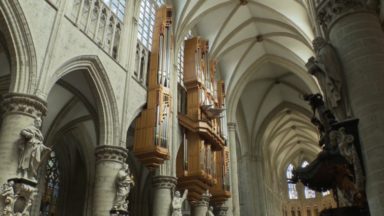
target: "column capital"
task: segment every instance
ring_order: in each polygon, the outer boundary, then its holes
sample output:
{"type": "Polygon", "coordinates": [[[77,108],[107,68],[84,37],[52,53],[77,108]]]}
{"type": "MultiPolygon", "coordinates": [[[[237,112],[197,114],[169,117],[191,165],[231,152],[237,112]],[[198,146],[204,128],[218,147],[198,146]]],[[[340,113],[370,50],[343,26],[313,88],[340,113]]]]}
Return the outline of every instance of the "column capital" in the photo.
{"type": "Polygon", "coordinates": [[[370,6],[368,5],[366,0],[341,0],[337,1],[333,0],[322,0],[317,4],[316,9],[317,18],[319,23],[323,28],[326,33],[336,21],[342,17],[349,14],[357,12],[374,12],[370,6]]]}
{"type": "Polygon", "coordinates": [[[208,191],[204,193],[203,193],[200,200],[198,201],[193,202],[192,205],[192,206],[196,208],[197,207],[207,207],[209,206],[209,202],[212,195],[212,193],[211,195],[208,191]]]}
{"type": "Polygon", "coordinates": [[[153,186],[158,189],[171,189],[175,188],[175,187],[177,183],[177,179],[176,177],[168,176],[154,176],[152,182],[153,186]]]}
{"type": "Polygon", "coordinates": [[[3,110],[2,110],[4,114],[15,113],[20,113],[26,115],[28,115],[35,118],[45,116],[47,112],[47,102],[43,100],[36,96],[32,95],[17,93],[9,93],[7,94],[3,95],[1,105],[3,110]]]}
{"type": "Polygon", "coordinates": [[[229,122],[227,123],[228,129],[229,131],[233,131],[236,130],[237,124],[236,122],[229,122]]]}
{"type": "Polygon", "coordinates": [[[102,161],[112,161],[117,162],[124,163],[128,155],[128,150],[122,147],[118,146],[103,145],[101,146],[96,147],[95,153],[96,159],[96,163],[102,161]]]}
{"type": "Polygon", "coordinates": [[[218,204],[214,206],[214,214],[217,216],[226,216],[227,214],[227,212],[229,208],[226,206],[224,205],[226,204],[218,204]]]}

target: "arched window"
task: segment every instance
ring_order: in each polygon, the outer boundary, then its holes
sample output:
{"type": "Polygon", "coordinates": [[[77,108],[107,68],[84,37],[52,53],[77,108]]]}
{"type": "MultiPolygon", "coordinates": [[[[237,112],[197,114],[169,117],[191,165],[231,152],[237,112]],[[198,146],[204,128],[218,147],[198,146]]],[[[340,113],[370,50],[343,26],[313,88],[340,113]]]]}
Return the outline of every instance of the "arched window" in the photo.
{"type": "Polygon", "coordinates": [[[139,15],[138,28],[138,40],[149,50],[151,50],[152,42],[153,30],[155,22],[156,10],[161,5],[164,3],[164,0],[142,0],[141,2],[139,15]]]}
{"type": "MultiPolygon", "coordinates": [[[[306,186],[305,186],[304,190],[304,194],[306,199],[314,198],[316,197],[316,193],[315,191],[310,189],[306,186]]],[[[304,161],[301,166],[303,168],[309,165],[309,162],[308,161],[304,161]]]]}
{"type": "Polygon", "coordinates": [[[126,4],[126,0],[103,0],[103,1],[120,20],[121,21],[123,20],[124,16],[125,8],[126,4]]]}
{"type": "MultiPolygon", "coordinates": [[[[288,183],[288,191],[289,199],[298,199],[298,193],[296,188],[296,184],[288,183]]],[[[291,164],[289,164],[287,169],[286,174],[287,179],[291,179],[293,176],[292,172],[294,168],[295,167],[291,164]]]]}
{"type": "Polygon", "coordinates": [[[49,158],[46,166],[45,183],[44,193],[42,197],[40,209],[40,215],[43,216],[49,216],[56,215],[56,206],[59,193],[59,178],[60,174],[58,168],[58,163],[55,152],[53,150],[50,154],[50,158],[49,158]]]}

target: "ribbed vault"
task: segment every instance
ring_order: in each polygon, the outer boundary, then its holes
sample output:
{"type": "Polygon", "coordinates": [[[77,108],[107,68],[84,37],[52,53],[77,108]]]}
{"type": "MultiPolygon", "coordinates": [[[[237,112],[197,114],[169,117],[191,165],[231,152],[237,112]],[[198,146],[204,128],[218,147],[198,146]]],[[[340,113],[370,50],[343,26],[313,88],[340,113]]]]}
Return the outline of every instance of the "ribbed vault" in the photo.
{"type": "MultiPolygon", "coordinates": [[[[252,0],[222,0],[218,1],[196,0],[173,0],[176,11],[176,51],[182,44],[185,36],[191,29],[196,34],[209,40],[211,58],[217,59],[221,79],[225,79],[227,98],[227,113],[228,121],[237,123],[238,145],[237,152],[239,163],[243,163],[246,158],[261,160],[263,165],[257,169],[252,165],[246,169],[252,169],[266,179],[256,180],[263,189],[254,193],[259,193],[263,190],[276,194],[262,198],[252,197],[248,195],[240,195],[247,197],[240,202],[245,202],[242,212],[247,213],[247,209],[252,213],[250,205],[257,206],[264,201],[258,199],[265,199],[269,206],[280,205],[275,195],[279,193],[278,186],[273,184],[273,179],[280,178],[288,163],[301,155],[305,154],[307,159],[312,159],[321,149],[317,146],[318,134],[316,128],[311,125],[310,121],[311,111],[308,105],[302,98],[302,94],[320,92],[316,81],[306,72],[305,61],[314,54],[310,43],[316,35],[310,1],[252,0]]],[[[248,185],[239,186],[251,188],[254,183],[255,179],[249,179],[248,185]]],[[[266,211],[271,215],[276,215],[281,212],[266,211]]],[[[240,164],[245,168],[249,165],[240,164]]],[[[240,168],[239,173],[245,172],[240,168]]],[[[241,178],[241,182],[248,181],[241,178]]],[[[261,215],[265,210],[260,210],[261,215]]],[[[244,163],[255,163],[252,161],[244,163]]]]}

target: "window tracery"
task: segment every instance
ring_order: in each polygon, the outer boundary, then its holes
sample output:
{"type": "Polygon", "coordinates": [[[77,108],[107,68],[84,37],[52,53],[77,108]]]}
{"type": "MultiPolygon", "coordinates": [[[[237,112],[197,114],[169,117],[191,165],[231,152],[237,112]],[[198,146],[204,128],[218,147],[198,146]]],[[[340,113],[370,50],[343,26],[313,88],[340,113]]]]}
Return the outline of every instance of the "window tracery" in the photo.
{"type": "Polygon", "coordinates": [[[142,0],[140,6],[139,18],[138,27],[138,40],[150,51],[152,46],[153,28],[154,28],[156,13],[156,9],[160,7],[165,2],[162,0],[142,0]]]}
{"type": "MultiPolygon", "coordinates": [[[[298,193],[296,188],[296,184],[288,183],[288,191],[289,199],[298,199],[298,193]]],[[[287,179],[291,179],[293,177],[293,173],[292,172],[294,168],[295,167],[291,164],[289,164],[287,169],[286,174],[287,179]]]]}
{"type": "MultiPolygon", "coordinates": [[[[304,194],[306,199],[316,198],[316,193],[315,191],[310,189],[306,186],[304,188],[304,194]]],[[[302,167],[304,168],[305,167],[309,165],[309,162],[308,161],[304,161],[301,166],[302,167]]]]}
{"type": "Polygon", "coordinates": [[[103,0],[103,1],[111,10],[120,20],[121,21],[123,20],[125,12],[126,0],[103,0]]]}

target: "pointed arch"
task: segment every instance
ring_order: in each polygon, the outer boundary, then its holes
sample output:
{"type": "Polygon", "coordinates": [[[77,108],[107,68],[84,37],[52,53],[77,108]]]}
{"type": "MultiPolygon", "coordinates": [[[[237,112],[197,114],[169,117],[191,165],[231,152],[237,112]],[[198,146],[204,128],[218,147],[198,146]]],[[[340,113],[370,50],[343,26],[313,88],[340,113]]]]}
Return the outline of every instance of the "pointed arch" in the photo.
{"type": "Polygon", "coordinates": [[[101,108],[98,111],[98,121],[100,137],[98,145],[119,145],[119,116],[116,98],[110,81],[108,75],[99,58],[93,54],[88,56],[79,56],[71,59],[64,63],[53,75],[50,79],[49,83],[44,91],[47,96],[51,89],[58,80],[68,74],[75,71],[85,71],[89,75],[91,83],[95,87],[94,91],[96,96],[97,106],[101,108]]]}
{"type": "Polygon", "coordinates": [[[0,31],[4,34],[5,42],[9,51],[12,66],[11,67],[11,79],[10,92],[27,93],[35,92],[37,76],[37,66],[36,53],[31,33],[26,18],[18,1],[12,0],[2,0],[0,3],[0,31]]]}

